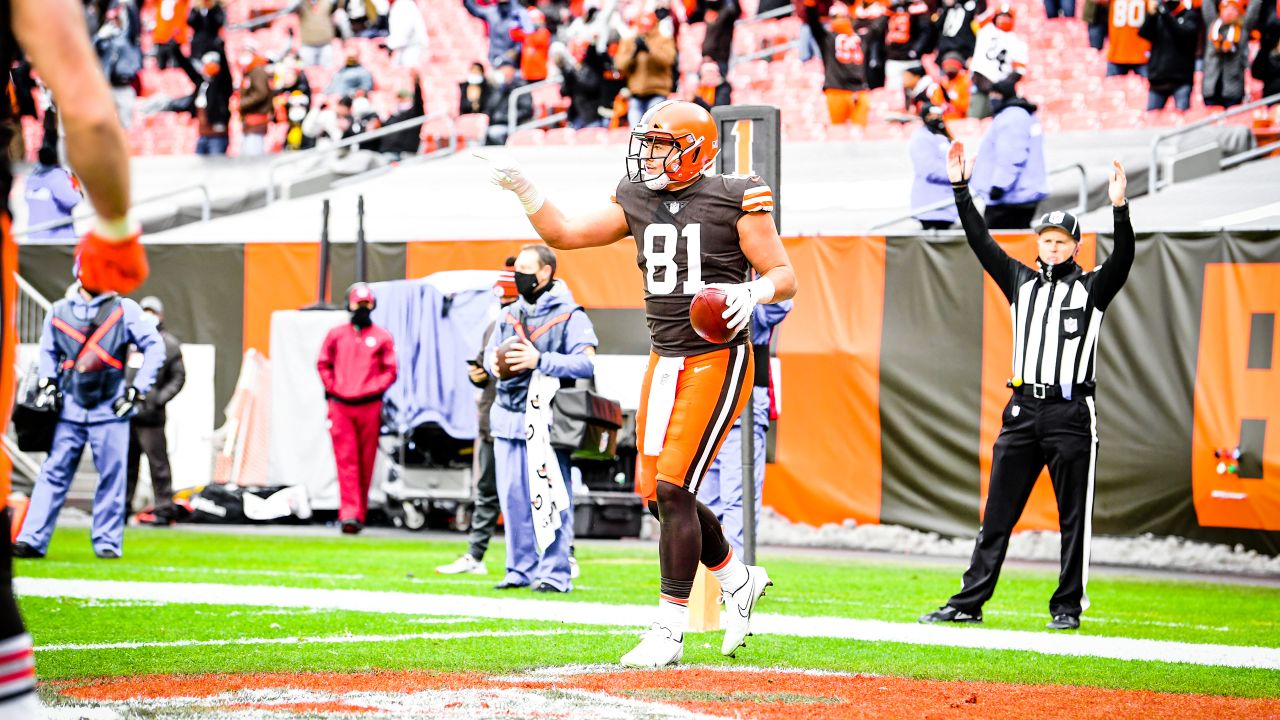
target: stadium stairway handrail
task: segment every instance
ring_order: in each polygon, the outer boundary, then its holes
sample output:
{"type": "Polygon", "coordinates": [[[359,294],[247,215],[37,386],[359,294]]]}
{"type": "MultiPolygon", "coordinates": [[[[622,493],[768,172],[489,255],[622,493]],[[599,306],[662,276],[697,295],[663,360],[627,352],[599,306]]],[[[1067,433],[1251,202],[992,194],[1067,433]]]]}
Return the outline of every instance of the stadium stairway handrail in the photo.
{"type": "Polygon", "coordinates": [[[760,22],[789,16],[795,13],[796,8],[794,4],[789,4],[749,18],[742,18],[736,21],[734,25],[741,25],[754,24],[760,22]]]}
{"type": "Polygon", "coordinates": [[[565,112],[555,113],[543,118],[537,118],[525,123],[518,123],[517,104],[521,96],[532,93],[536,89],[550,85],[559,84],[558,80],[546,79],[515,88],[511,93],[508,100],[508,139],[520,129],[532,129],[557,124],[566,120],[569,115],[565,112]]]}
{"type": "MultiPolygon", "coordinates": [[[[1151,143],[1148,179],[1148,195],[1154,195],[1162,187],[1173,184],[1171,182],[1161,183],[1158,176],[1159,170],[1159,147],[1169,140],[1211,125],[1229,117],[1254,110],[1258,108],[1280,103],[1280,92],[1249,103],[1228,109],[1176,130],[1156,136],[1151,143]]],[[[1256,148],[1221,160],[1220,168],[1226,169],[1267,152],[1258,152],[1265,149],[1277,149],[1277,143],[1273,143],[1262,148],[1256,148]]]]}
{"type": "MultiPolygon", "coordinates": [[[[196,191],[200,192],[202,196],[201,205],[201,222],[208,222],[211,218],[212,204],[211,194],[206,183],[185,186],[131,202],[133,208],[153,202],[196,191]]],[[[93,213],[89,212],[26,227],[13,233],[14,237],[20,237],[36,232],[58,228],[93,217],[93,213]]]]}
{"type": "MultiPolygon", "coordinates": [[[[51,310],[53,304],[16,271],[13,274],[18,288],[15,317],[15,327],[19,343],[39,343],[46,316],[51,310]]],[[[38,475],[41,463],[31,455],[19,449],[12,435],[7,433],[3,435],[3,446],[12,461],[14,468],[33,482],[38,475]]],[[[15,354],[15,377],[22,378],[23,369],[15,354]]]]}
{"type": "Polygon", "coordinates": [[[238,23],[227,26],[227,30],[251,30],[268,25],[278,19],[292,14],[297,10],[290,5],[268,14],[263,15],[238,23]]]}
{"type": "Polygon", "coordinates": [[[731,57],[729,63],[729,68],[731,69],[738,64],[753,60],[762,59],[787,52],[793,49],[800,49],[802,46],[802,40],[796,39],[781,44],[775,45],[750,53],[731,57]]]}
{"type": "MultiPolygon", "coordinates": [[[[275,174],[282,167],[381,137],[424,125],[429,122],[443,120],[448,124],[450,140],[447,148],[429,153],[422,157],[442,157],[456,152],[458,136],[456,123],[451,115],[444,113],[435,113],[406,120],[369,131],[325,145],[292,153],[275,159],[267,167],[266,205],[270,205],[277,199],[275,189],[275,174]]],[[[283,183],[281,196],[288,199],[293,180],[283,183]]]]}
{"type": "MultiPolygon", "coordinates": [[[[1088,175],[1087,168],[1081,163],[1072,163],[1048,171],[1047,177],[1074,171],[1079,172],[1080,176],[1077,192],[1077,205],[1068,212],[1078,216],[1088,211],[1088,175]]],[[[923,213],[953,206],[955,201],[952,197],[928,205],[910,210],[907,214],[895,217],[872,226],[871,230],[879,230],[913,218],[923,213]]]]}

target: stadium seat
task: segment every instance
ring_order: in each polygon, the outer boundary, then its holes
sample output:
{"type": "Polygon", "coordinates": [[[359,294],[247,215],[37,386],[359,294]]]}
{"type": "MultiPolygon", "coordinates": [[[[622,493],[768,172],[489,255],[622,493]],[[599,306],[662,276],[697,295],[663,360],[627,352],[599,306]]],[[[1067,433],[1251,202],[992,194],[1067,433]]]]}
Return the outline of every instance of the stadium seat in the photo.
{"type": "Polygon", "coordinates": [[[460,139],[465,139],[468,143],[477,144],[483,144],[490,118],[485,114],[474,113],[461,115],[456,118],[457,131],[460,139]]]}
{"type": "Polygon", "coordinates": [[[546,144],[545,137],[545,131],[541,129],[525,129],[518,130],[508,138],[507,145],[512,146],[541,146],[546,144]]]}
{"type": "Polygon", "coordinates": [[[610,143],[609,131],[604,128],[584,128],[576,131],[576,136],[575,143],[579,145],[604,145],[610,143]]]}
{"type": "Polygon", "coordinates": [[[576,131],[571,128],[565,127],[547,129],[544,134],[544,144],[551,145],[573,145],[577,144],[576,131]]]}

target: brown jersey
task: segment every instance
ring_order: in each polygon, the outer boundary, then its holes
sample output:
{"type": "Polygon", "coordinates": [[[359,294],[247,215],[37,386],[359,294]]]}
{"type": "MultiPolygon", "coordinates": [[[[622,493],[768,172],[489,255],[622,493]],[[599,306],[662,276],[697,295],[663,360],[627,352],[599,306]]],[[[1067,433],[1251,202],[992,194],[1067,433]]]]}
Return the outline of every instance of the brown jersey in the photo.
{"type": "Polygon", "coordinates": [[[678,191],[654,191],[623,178],[618,185],[614,199],[622,208],[637,247],[637,264],[644,278],[647,320],[654,352],[661,356],[688,357],[742,344],[750,338],[746,329],[726,344],[715,344],[702,339],[690,324],[690,306],[693,296],[705,285],[715,283],[741,283],[749,279],[750,265],[741,248],[736,222],[747,212],[773,212],[773,193],[760,177],[710,176],[678,191]]]}

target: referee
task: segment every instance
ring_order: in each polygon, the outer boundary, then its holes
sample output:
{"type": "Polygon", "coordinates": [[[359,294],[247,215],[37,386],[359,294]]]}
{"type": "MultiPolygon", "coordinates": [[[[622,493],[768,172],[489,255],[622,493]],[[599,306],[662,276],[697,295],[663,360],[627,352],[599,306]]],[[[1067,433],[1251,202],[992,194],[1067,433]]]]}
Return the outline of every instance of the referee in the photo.
{"type": "Polygon", "coordinates": [[[1034,229],[1039,234],[1037,270],[1010,258],[991,237],[970,196],[963,145],[956,142],[948,153],[948,172],[960,217],[969,243],[987,273],[997,282],[1011,305],[1014,337],[1012,396],[1004,412],[1002,429],[995,443],[988,498],[969,568],[963,576],[962,589],[938,610],[918,618],[921,623],[981,623],[981,607],[993,594],[1012,531],[1041,470],[1047,464],[1058,504],[1062,547],[1059,585],[1049,602],[1051,630],[1078,629],[1080,613],[1089,606],[1086,592],[1097,445],[1097,426],[1094,402],[1097,346],[1103,314],[1126,280],[1134,258],[1135,240],[1125,196],[1126,178],[1120,163],[1114,161],[1108,189],[1114,212],[1114,249],[1107,262],[1087,274],[1073,261],[1081,243],[1076,217],[1061,210],[1043,215],[1034,229]]]}

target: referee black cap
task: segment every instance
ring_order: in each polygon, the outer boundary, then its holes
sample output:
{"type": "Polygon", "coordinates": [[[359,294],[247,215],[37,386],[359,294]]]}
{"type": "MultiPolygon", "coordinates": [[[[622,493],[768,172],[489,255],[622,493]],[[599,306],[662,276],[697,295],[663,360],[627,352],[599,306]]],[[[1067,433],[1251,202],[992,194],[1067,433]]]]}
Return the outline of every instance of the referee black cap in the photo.
{"type": "Polygon", "coordinates": [[[1081,238],[1078,220],[1073,214],[1065,211],[1054,211],[1043,214],[1034,227],[1035,232],[1039,233],[1050,228],[1057,228],[1069,234],[1078,243],[1081,238]]]}

